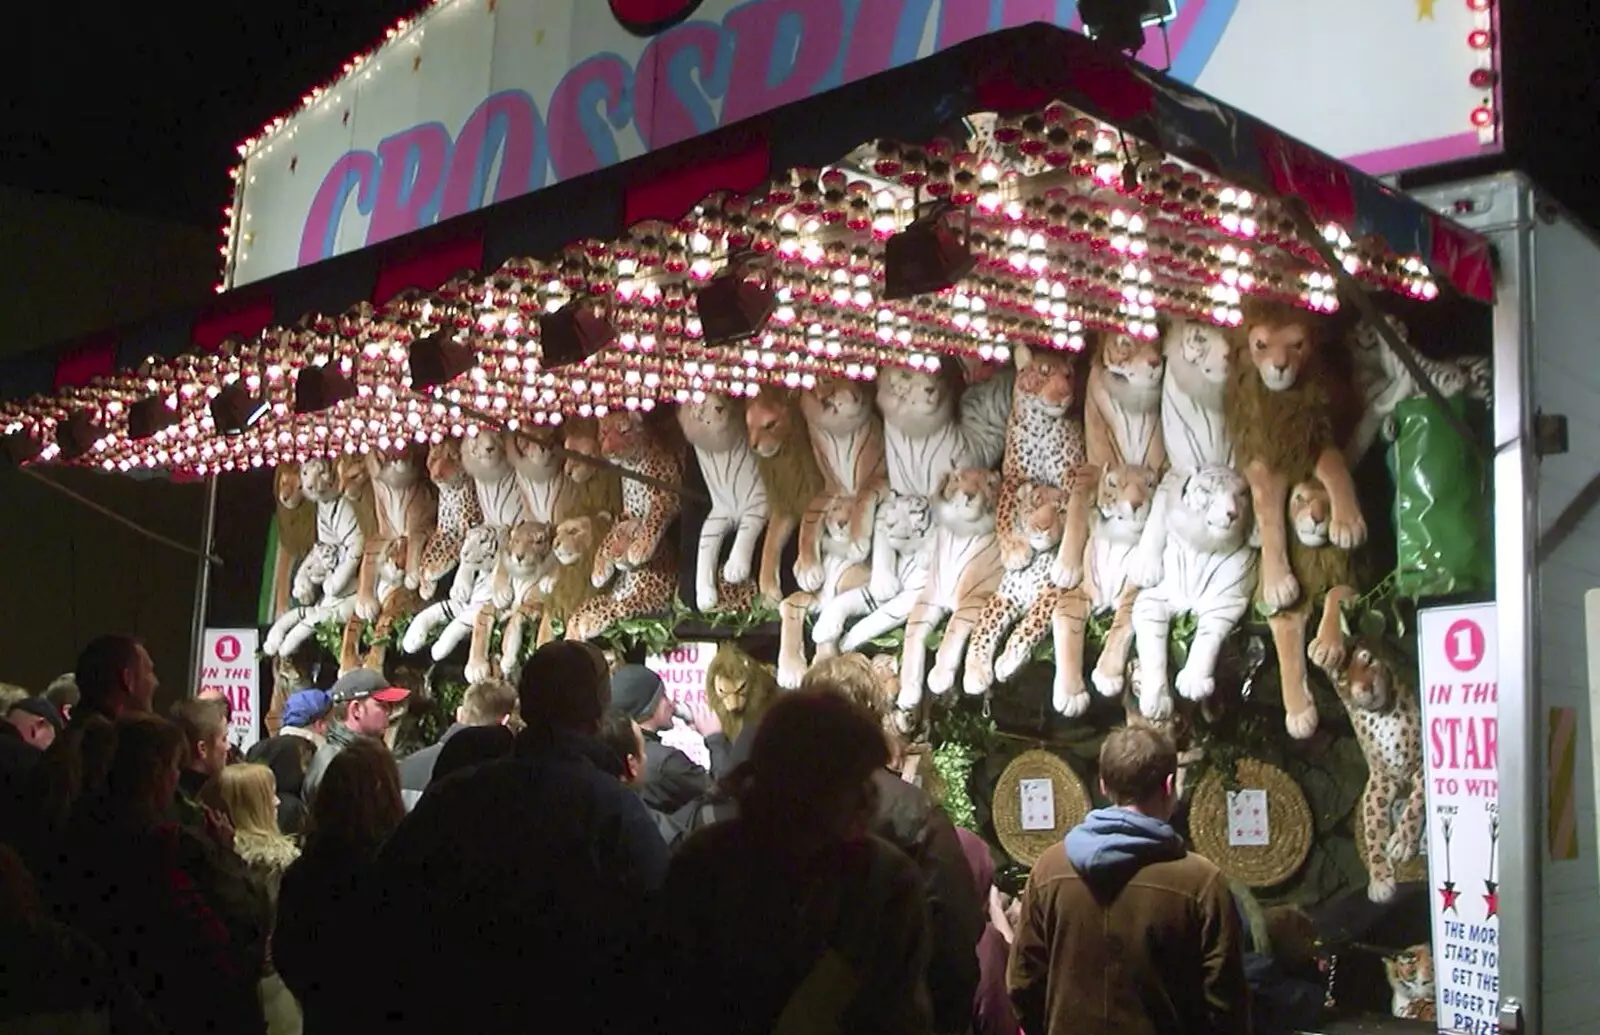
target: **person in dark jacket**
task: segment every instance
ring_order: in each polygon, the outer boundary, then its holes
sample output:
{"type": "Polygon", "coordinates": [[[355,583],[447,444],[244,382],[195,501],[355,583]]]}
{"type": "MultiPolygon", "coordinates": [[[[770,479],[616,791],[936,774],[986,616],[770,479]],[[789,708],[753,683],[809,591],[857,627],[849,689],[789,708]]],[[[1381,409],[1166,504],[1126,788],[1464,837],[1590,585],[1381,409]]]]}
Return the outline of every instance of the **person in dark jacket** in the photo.
{"type": "MultiPolygon", "coordinates": [[[[885,766],[873,775],[877,799],[871,832],[899,848],[917,864],[930,914],[932,943],[927,982],[933,1005],[934,1031],[942,1034],[967,1031],[980,976],[977,947],[985,927],[985,905],[974,888],[966,858],[953,823],[925,792],[885,766]]],[[[815,663],[807,673],[801,688],[840,693],[874,716],[889,737],[894,735],[880,678],[869,660],[859,654],[847,654],[815,663]]],[[[891,741],[891,757],[898,755],[891,741]]]]}
{"type": "Polygon", "coordinates": [[[180,775],[178,795],[180,819],[195,824],[199,823],[200,811],[199,801],[201,789],[229,763],[229,725],[226,698],[209,697],[178,700],[173,705],[168,715],[184,733],[188,742],[188,761],[180,775]]]}
{"type": "Polygon", "coordinates": [[[116,743],[103,794],[82,803],[61,845],[63,860],[52,881],[58,919],[94,939],[126,975],[154,1013],[175,1033],[266,1031],[257,987],[265,957],[270,907],[230,849],[231,828],[212,828],[205,834],[166,819],[186,750],[184,734],[173,724],[155,716],[131,713],[116,721],[116,743]]]}
{"type": "Polygon", "coordinates": [[[357,933],[376,907],[365,892],[380,846],[392,834],[405,815],[395,762],[384,744],[373,737],[354,741],[329,764],[322,789],[312,804],[304,849],[283,875],[271,952],[279,975],[304,1008],[305,1034],[362,1031],[351,1019],[350,963],[356,956],[357,933]]]}
{"type": "Polygon", "coordinates": [[[1251,1003],[1243,969],[1239,920],[1226,878],[1213,862],[1191,852],[1169,824],[1176,802],[1177,752],[1165,734],[1145,726],[1115,728],[1105,739],[1099,757],[1100,789],[1113,806],[1095,810],[1034,862],[1023,898],[1008,970],[1008,988],[1023,1029],[1033,1035],[1251,1035],[1251,1003]]]}
{"type": "Polygon", "coordinates": [[[434,745],[420,749],[399,762],[402,794],[408,808],[413,808],[434,777],[435,766],[446,744],[460,731],[477,726],[505,726],[517,707],[517,693],[515,688],[503,680],[492,679],[478,681],[467,688],[456,711],[455,720],[434,745]]]}
{"type": "Polygon", "coordinates": [[[332,706],[331,721],[325,740],[314,756],[303,785],[303,793],[308,803],[314,804],[317,788],[327,767],[340,752],[360,738],[382,738],[388,729],[391,710],[407,699],[410,690],[391,686],[382,674],[367,668],[359,668],[340,677],[328,693],[332,706]]]}
{"type": "Polygon", "coordinates": [[[740,815],[695,834],[675,856],[662,897],[662,944],[653,961],[664,970],[662,995],[671,1031],[748,1035],[799,1032],[870,1032],[876,1035],[928,1035],[931,1016],[925,982],[929,935],[917,869],[899,850],[868,833],[876,786],[871,775],[888,762],[889,751],[876,718],[835,693],[802,690],[779,698],[759,723],[749,761],[726,778],[740,815]]]}
{"type": "MultiPolygon", "coordinates": [[[[1018,1035],[1019,1025],[1009,999],[1006,983],[1006,971],[1009,953],[1009,944],[1005,935],[991,922],[986,922],[977,950],[980,970],[979,988],[973,1003],[972,1035],[1018,1035]]],[[[996,894],[993,882],[995,866],[989,846],[979,835],[963,828],[956,829],[977,889],[981,897],[987,900],[996,894]]]]}
{"type": "Polygon", "coordinates": [[[515,753],[516,737],[507,726],[501,725],[468,726],[447,742],[438,756],[430,786],[446,779],[458,772],[498,759],[510,757],[515,753]]]}
{"type": "MultiPolygon", "coordinates": [[[[647,769],[645,738],[637,723],[628,715],[616,709],[610,709],[602,722],[596,738],[607,753],[603,769],[635,792],[640,790],[645,780],[647,769]]],[[[685,835],[685,828],[677,819],[650,808],[651,817],[669,849],[674,848],[685,835]]]]}
{"type": "Polygon", "coordinates": [[[310,740],[297,736],[280,734],[263,740],[252,746],[246,757],[247,762],[265,765],[272,770],[276,781],[278,830],[285,835],[298,838],[304,833],[308,811],[303,795],[303,783],[316,747],[310,740]]]}
{"type": "Polygon", "coordinates": [[[644,949],[650,899],[661,887],[667,864],[667,850],[639,798],[601,770],[608,754],[593,737],[610,702],[610,680],[604,656],[592,645],[558,640],[540,647],[524,666],[519,685],[523,729],[513,757],[476,766],[433,784],[382,852],[371,886],[378,901],[397,904],[365,919],[371,947],[356,957],[386,960],[384,973],[364,988],[376,1012],[359,1029],[433,1034],[442,1031],[544,1032],[560,1017],[579,1021],[584,1032],[635,1035],[654,1007],[641,993],[656,963],[644,949]],[[445,996],[420,989],[462,990],[445,996]]]}
{"type": "Polygon", "coordinates": [[[659,675],[644,665],[627,664],[619,667],[612,675],[613,706],[638,724],[645,737],[647,769],[639,793],[645,804],[656,811],[671,814],[708,792],[712,776],[680,750],[662,743],[660,732],[672,729],[674,709],[659,675]]]}

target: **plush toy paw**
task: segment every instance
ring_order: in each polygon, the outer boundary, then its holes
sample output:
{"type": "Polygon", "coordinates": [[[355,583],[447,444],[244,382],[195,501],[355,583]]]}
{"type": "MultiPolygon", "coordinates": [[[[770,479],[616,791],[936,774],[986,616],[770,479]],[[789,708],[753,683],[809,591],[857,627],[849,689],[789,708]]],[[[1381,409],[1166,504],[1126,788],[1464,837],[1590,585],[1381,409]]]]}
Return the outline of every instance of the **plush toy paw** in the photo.
{"type": "Polygon", "coordinates": [[[1001,555],[1002,565],[1006,571],[1019,571],[1028,567],[1032,560],[1032,551],[1026,543],[1009,543],[1002,546],[1001,555]]]}
{"type": "Polygon", "coordinates": [[[1092,682],[1097,692],[1108,698],[1113,698],[1121,695],[1124,691],[1127,682],[1125,673],[1111,669],[1103,669],[1097,666],[1090,674],[1092,682]]]}
{"type": "Polygon", "coordinates": [[[987,692],[994,685],[996,672],[994,666],[969,660],[963,672],[962,685],[963,693],[970,696],[978,696],[987,692]]]}
{"type": "Polygon", "coordinates": [[[1128,559],[1126,577],[1129,583],[1139,588],[1150,588],[1155,586],[1161,581],[1164,565],[1163,558],[1159,551],[1135,550],[1128,559]]]}
{"type": "Polygon", "coordinates": [[[421,578],[415,574],[407,574],[404,580],[405,588],[412,590],[420,590],[422,583],[421,578]]]}
{"type": "Polygon", "coordinates": [[[1367,893],[1369,900],[1374,903],[1386,903],[1392,900],[1396,891],[1396,884],[1393,878],[1389,877],[1381,879],[1374,877],[1369,882],[1367,893]]]}
{"type": "Polygon", "coordinates": [[[1056,588],[1066,590],[1074,589],[1081,583],[1083,574],[1081,564],[1065,564],[1059,559],[1052,565],[1051,574],[1051,581],[1056,588]]]}
{"type": "Polygon", "coordinates": [[[425,646],[427,630],[423,623],[414,621],[408,628],[401,645],[404,652],[408,654],[417,654],[425,646]]]}
{"type": "Polygon", "coordinates": [[[1027,656],[1011,650],[1007,650],[1000,655],[994,666],[994,676],[996,681],[1004,682],[1013,678],[1028,660],[1027,656]]]}
{"type": "Polygon", "coordinates": [[[1261,581],[1261,593],[1264,603],[1274,612],[1293,606],[1300,596],[1300,587],[1298,581],[1292,573],[1286,570],[1271,573],[1263,569],[1261,581]]]}
{"type": "Polygon", "coordinates": [[[364,595],[357,600],[355,611],[356,615],[364,622],[371,622],[376,620],[381,610],[379,603],[374,597],[364,595]]]}
{"type": "Polygon", "coordinates": [[[514,601],[514,597],[512,589],[508,586],[503,588],[497,588],[493,591],[492,598],[493,606],[497,609],[505,609],[510,607],[514,601]]]}
{"type": "Polygon", "coordinates": [[[541,594],[548,594],[554,591],[557,583],[557,578],[553,575],[548,575],[543,577],[539,580],[537,588],[541,594]]]}
{"type": "Polygon", "coordinates": [[[1176,689],[1186,700],[1199,701],[1211,697],[1215,688],[1215,680],[1211,674],[1196,671],[1186,665],[1178,674],[1175,681],[1176,689]]]}
{"type": "Polygon", "coordinates": [[[331,577],[322,583],[322,591],[324,598],[330,600],[344,595],[347,587],[343,578],[331,577]]]}
{"type": "Polygon", "coordinates": [[[831,615],[825,615],[818,618],[812,630],[812,639],[818,649],[819,655],[824,645],[836,646],[843,633],[843,622],[831,615]]]}
{"type": "Polygon", "coordinates": [[[696,588],[696,608],[703,613],[713,611],[717,608],[719,601],[717,587],[713,584],[702,584],[696,588]]]}
{"type": "Polygon", "coordinates": [[[464,670],[464,676],[469,684],[476,683],[491,677],[492,670],[489,663],[486,659],[482,660],[469,661],[464,670]]]}
{"type": "Polygon", "coordinates": [[[869,585],[869,594],[876,601],[885,602],[897,595],[900,591],[900,585],[898,580],[892,576],[879,577],[874,575],[869,585]]]}
{"type": "Polygon", "coordinates": [[[1328,530],[1329,541],[1339,549],[1349,550],[1359,547],[1366,541],[1368,533],[1367,525],[1362,515],[1358,514],[1351,519],[1342,519],[1337,516],[1330,520],[1328,530]]]}
{"type": "Polygon", "coordinates": [[[786,690],[794,690],[800,687],[807,668],[804,659],[790,651],[781,653],[777,667],[777,680],[780,687],[786,690]]]}
{"type": "Polygon", "coordinates": [[[723,570],[723,580],[731,584],[738,584],[746,582],[752,575],[750,558],[736,555],[731,555],[725,564],[723,570]]]}
{"type": "MultiPolygon", "coordinates": [[[[922,699],[922,688],[917,681],[902,678],[900,690],[896,700],[896,706],[905,720],[914,720],[914,716],[909,714],[919,707],[922,699]]],[[[908,731],[912,726],[902,727],[902,732],[908,731]]]]}
{"type": "Polygon", "coordinates": [[[1406,836],[1404,831],[1396,830],[1389,837],[1386,848],[1386,856],[1397,865],[1407,863],[1413,860],[1418,855],[1418,849],[1414,838],[1406,836]]]}
{"type": "Polygon", "coordinates": [[[1285,727],[1292,739],[1302,740],[1310,738],[1317,730],[1319,722],[1319,714],[1314,706],[1298,712],[1286,712],[1285,727]]]}
{"type": "Polygon", "coordinates": [[[824,579],[824,570],[820,564],[795,565],[794,574],[798,585],[803,591],[813,593],[818,591],[822,586],[824,579]]]}
{"type": "Polygon", "coordinates": [[[938,697],[948,693],[955,685],[955,674],[952,667],[936,663],[927,676],[927,689],[938,697]]]}
{"type": "Polygon", "coordinates": [[[1091,701],[1090,695],[1080,685],[1075,692],[1068,687],[1058,684],[1053,691],[1052,705],[1059,714],[1071,718],[1081,717],[1088,711],[1091,701]]]}
{"type": "Polygon", "coordinates": [[[1307,655],[1308,659],[1321,670],[1331,676],[1338,672],[1343,666],[1346,655],[1346,649],[1342,637],[1336,634],[1325,637],[1320,635],[1312,640],[1308,646],[1307,655]]]}
{"type": "Polygon", "coordinates": [[[1141,688],[1139,695],[1140,713],[1147,719],[1154,722],[1162,722],[1172,717],[1174,710],[1174,704],[1166,686],[1148,686],[1141,688]]]}

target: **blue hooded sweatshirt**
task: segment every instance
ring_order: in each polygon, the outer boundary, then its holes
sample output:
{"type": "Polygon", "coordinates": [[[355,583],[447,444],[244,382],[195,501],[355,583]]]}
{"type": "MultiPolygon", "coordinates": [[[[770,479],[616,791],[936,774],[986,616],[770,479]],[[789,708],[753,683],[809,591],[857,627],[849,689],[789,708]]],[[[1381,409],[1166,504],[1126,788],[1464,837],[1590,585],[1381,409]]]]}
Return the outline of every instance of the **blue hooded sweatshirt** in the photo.
{"type": "Polygon", "coordinates": [[[1111,870],[1124,871],[1133,870],[1150,863],[1182,859],[1186,853],[1183,840],[1168,823],[1127,809],[1113,807],[1091,810],[1081,824],[1069,831],[1064,840],[1065,851],[1074,868],[1086,878],[1111,870]]]}

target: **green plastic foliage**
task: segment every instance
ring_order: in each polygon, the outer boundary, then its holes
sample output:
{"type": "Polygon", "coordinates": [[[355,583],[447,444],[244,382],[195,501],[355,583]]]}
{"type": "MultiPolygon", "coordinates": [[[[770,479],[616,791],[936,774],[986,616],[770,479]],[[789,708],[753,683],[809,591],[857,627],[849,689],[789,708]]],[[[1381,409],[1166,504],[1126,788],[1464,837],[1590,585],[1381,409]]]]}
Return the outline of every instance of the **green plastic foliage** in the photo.
{"type": "MultiPolygon", "coordinates": [[[[1463,441],[1445,414],[1427,397],[1403,400],[1395,409],[1396,438],[1388,453],[1396,487],[1395,517],[1397,548],[1396,586],[1400,596],[1410,599],[1486,591],[1492,586],[1493,557],[1490,520],[1491,509],[1485,473],[1469,443],[1463,441]]],[[[1449,403],[1464,418],[1469,411],[1459,397],[1449,403]]]]}

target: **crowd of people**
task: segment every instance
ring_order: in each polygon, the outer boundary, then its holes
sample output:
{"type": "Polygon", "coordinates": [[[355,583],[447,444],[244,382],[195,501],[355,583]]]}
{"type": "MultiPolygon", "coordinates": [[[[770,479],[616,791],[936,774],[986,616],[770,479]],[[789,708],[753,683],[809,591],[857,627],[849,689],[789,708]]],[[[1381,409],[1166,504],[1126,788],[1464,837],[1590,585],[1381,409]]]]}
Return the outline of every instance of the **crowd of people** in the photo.
{"type": "Polygon", "coordinates": [[[161,717],[153,713],[156,669],[138,640],[112,635],[93,641],[50,693],[9,702],[0,734],[0,1030],[140,1033],[509,1032],[1026,1035],[1245,1035],[1253,1029],[1240,914],[1226,878],[1175,832],[1177,755],[1162,734],[1140,726],[1112,731],[1100,754],[1100,785],[1109,802],[1040,857],[1018,901],[996,890],[991,849],[898,773],[901,749],[870,662],[856,654],[823,660],[729,742],[710,708],[690,710],[710,754],[709,771],[660,741],[675,713],[659,677],[642,665],[611,666],[594,646],[556,641],[537,650],[514,686],[495,679],[472,684],[440,742],[397,761],[382,738],[409,693],[366,669],[287,697],[278,730],[240,758],[229,748],[226,700],[185,697],[161,717]]]}

